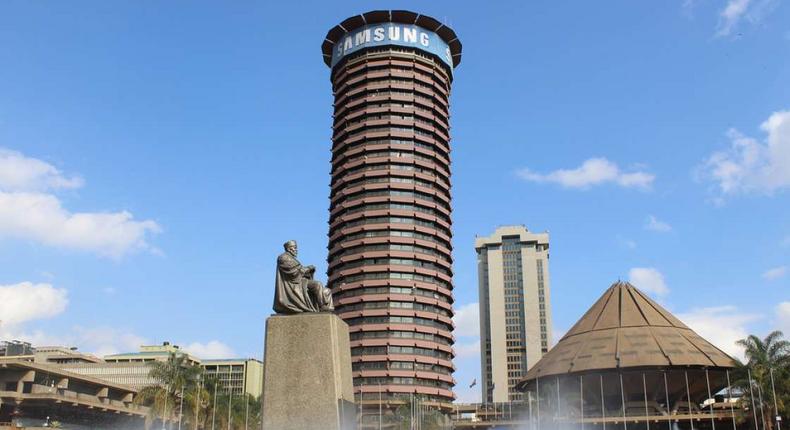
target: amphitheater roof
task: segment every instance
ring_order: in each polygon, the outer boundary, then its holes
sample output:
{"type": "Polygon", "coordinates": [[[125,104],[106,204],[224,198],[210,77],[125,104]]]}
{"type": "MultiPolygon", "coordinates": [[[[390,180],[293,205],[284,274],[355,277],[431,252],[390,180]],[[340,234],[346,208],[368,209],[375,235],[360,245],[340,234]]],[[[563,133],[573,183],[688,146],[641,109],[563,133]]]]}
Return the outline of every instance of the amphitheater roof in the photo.
{"type": "Polygon", "coordinates": [[[734,366],[734,360],[725,353],[697,334],[672,314],[629,283],[618,281],[609,288],[548,353],[543,356],[527,373],[520,385],[539,377],[585,372],[629,368],[659,367],[664,368],[677,366],[686,367],[727,368],[734,366]]]}

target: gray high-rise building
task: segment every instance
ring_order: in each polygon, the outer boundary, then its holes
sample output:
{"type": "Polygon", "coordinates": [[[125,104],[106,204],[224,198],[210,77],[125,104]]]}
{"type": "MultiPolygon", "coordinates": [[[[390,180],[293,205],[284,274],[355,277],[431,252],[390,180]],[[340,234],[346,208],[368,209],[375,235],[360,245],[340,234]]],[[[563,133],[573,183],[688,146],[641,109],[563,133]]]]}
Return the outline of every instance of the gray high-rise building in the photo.
{"type": "Polygon", "coordinates": [[[513,388],[527,372],[549,349],[552,337],[551,322],[549,265],[549,233],[531,233],[523,226],[501,226],[490,236],[476,238],[475,245],[478,257],[478,269],[480,312],[482,393],[484,402],[510,402],[523,400],[523,394],[513,388]]]}

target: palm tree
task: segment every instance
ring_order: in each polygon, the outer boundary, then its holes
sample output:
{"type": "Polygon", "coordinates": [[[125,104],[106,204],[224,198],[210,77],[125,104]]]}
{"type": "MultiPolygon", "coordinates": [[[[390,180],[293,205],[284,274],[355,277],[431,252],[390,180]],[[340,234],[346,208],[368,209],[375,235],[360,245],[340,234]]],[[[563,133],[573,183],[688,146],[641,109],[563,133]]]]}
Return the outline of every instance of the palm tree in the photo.
{"type": "Polygon", "coordinates": [[[135,399],[137,403],[149,406],[149,414],[146,420],[146,428],[150,426],[156,419],[162,419],[163,425],[169,420],[174,420],[178,418],[181,397],[196,384],[202,369],[198,366],[189,363],[187,355],[171,353],[166,361],[155,361],[150,363],[149,375],[156,383],[143,388],[135,399]]]}
{"type": "Polygon", "coordinates": [[[750,415],[756,417],[755,428],[760,420],[764,429],[774,430],[775,416],[788,414],[786,407],[790,402],[790,342],[783,339],[782,331],[772,331],[763,340],[754,334],[736,343],[745,349],[746,364],[736,360],[736,378],[735,385],[740,388],[743,393],[742,400],[745,408],[755,408],[750,415]]]}
{"type": "Polygon", "coordinates": [[[204,374],[202,371],[198,376],[197,382],[188,387],[185,391],[184,398],[186,407],[184,413],[184,421],[185,425],[182,428],[189,430],[195,430],[199,428],[208,428],[206,424],[210,424],[210,420],[213,404],[214,386],[220,384],[213,376],[204,374]]]}

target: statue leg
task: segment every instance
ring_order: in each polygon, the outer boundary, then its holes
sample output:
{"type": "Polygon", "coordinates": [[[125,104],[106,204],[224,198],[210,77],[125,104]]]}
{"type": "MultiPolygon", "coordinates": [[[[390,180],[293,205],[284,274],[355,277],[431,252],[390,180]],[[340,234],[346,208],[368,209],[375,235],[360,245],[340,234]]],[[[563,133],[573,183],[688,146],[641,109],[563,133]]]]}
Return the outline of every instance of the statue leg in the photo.
{"type": "Polygon", "coordinates": [[[322,310],[330,311],[334,311],[333,299],[331,291],[329,288],[323,288],[321,292],[322,292],[323,300],[323,305],[322,310]]]}
{"type": "Polygon", "coordinates": [[[316,306],[315,307],[320,311],[333,311],[334,309],[332,300],[331,291],[323,286],[319,281],[310,280],[308,283],[308,289],[310,292],[311,298],[314,302],[316,306]]]}

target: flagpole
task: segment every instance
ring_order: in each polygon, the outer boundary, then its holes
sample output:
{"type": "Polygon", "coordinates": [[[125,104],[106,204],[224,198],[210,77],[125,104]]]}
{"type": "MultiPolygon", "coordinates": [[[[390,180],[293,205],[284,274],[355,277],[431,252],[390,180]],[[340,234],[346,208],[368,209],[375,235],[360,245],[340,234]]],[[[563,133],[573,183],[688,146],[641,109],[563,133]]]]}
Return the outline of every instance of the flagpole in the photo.
{"type": "Polygon", "coordinates": [[[213,430],[215,429],[216,413],[217,394],[218,380],[213,381],[215,384],[212,413],[212,424],[211,429],[213,430]]]}
{"type": "Polygon", "coordinates": [[[169,385],[166,385],[165,397],[164,402],[164,406],[162,418],[162,430],[166,430],[167,412],[167,406],[169,398],[169,385]]]}
{"type": "Polygon", "coordinates": [[[249,398],[247,393],[245,391],[244,395],[245,403],[245,430],[248,430],[249,414],[249,402],[250,404],[249,398]]]}
{"type": "Polygon", "coordinates": [[[199,381],[197,393],[197,400],[195,400],[195,426],[194,430],[198,429],[199,414],[200,406],[202,403],[202,373],[199,376],[199,381]]]}
{"type": "Polygon", "coordinates": [[[181,393],[180,404],[179,413],[178,430],[181,430],[182,421],[183,409],[184,389],[183,384],[181,388],[181,393]]]}
{"type": "Polygon", "coordinates": [[[230,386],[228,391],[229,391],[228,412],[228,430],[232,429],[231,428],[231,423],[232,417],[231,419],[232,404],[232,400],[233,390],[232,386],[230,386]]]}
{"type": "Polygon", "coordinates": [[[774,409],[775,417],[777,425],[777,430],[781,430],[781,421],[780,416],[777,405],[776,393],[774,384],[773,369],[769,368],[772,389],[774,404],[774,409]]]}

